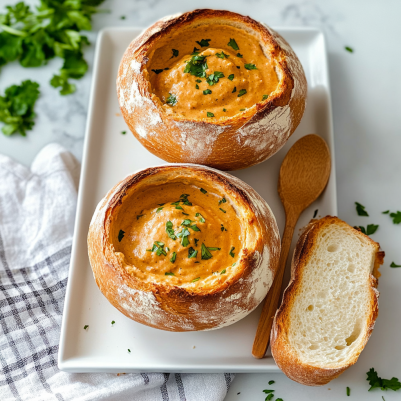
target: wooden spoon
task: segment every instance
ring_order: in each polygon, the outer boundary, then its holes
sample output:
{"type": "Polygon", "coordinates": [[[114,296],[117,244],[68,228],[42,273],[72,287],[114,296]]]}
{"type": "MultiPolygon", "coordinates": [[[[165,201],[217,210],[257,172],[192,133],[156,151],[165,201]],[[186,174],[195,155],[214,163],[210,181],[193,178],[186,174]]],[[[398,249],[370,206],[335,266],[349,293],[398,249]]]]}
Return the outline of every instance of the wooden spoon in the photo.
{"type": "Polygon", "coordinates": [[[263,358],[269,345],[270,333],[275,315],[280,299],[283,277],[295,227],[301,213],[313,202],[318,198],[326,186],[330,175],[331,164],[330,153],[326,142],[319,136],[311,134],[300,138],[288,152],[281,166],[279,177],[278,192],[284,207],[286,216],[285,228],[282,240],[281,254],[278,267],[272,286],[267,294],[259,322],[253,346],[252,353],[255,358],[263,358]]]}

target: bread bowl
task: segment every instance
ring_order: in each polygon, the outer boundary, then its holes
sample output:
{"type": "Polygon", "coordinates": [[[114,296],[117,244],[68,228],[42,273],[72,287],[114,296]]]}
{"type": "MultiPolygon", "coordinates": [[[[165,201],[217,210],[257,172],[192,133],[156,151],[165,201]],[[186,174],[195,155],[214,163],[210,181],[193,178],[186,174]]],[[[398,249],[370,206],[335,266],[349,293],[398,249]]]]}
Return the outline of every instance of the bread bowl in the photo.
{"type": "Polygon", "coordinates": [[[280,252],[280,240],[276,221],[267,203],[249,186],[237,178],[204,166],[180,164],[146,168],[127,177],[119,183],[100,201],[91,221],[88,237],[89,257],[96,283],[109,302],[128,317],[140,323],[159,329],[173,331],[188,331],[216,329],[236,322],[253,311],[264,298],[272,284],[280,252]]]}
{"type": "Polygon", "coordinates": [[[117,78],[117,94],[122,114],[128,126],[138,140],[152,153],[169,162],[199,163],[223,170],[241,169],[262,162],[274,154],[283,146],[299,124],[305,109],[307,86],[305,75],[301,63],[288,43],[273,29],[248,17],[228,11],[201,9],[161,19],[133,40],[122,57],[117,78]]]}
{"type": "Polygon", "coordinates": [[[312,220],[298,240],[293,256],[291,281],[285,291],[282,303],[275,316],[271,334],[271,352],[278,366],[291,379],[305,385],[318,386],[326,384],[338,376],[355,363],[366,344],[373,330],[378,313],[378,303],[379,293],[376,288],[380,274],[378,270],[383,261],[384,253],[380,251],[380,245],[367,236],[336,217],[328,216],[319,220],[312,220]]]}

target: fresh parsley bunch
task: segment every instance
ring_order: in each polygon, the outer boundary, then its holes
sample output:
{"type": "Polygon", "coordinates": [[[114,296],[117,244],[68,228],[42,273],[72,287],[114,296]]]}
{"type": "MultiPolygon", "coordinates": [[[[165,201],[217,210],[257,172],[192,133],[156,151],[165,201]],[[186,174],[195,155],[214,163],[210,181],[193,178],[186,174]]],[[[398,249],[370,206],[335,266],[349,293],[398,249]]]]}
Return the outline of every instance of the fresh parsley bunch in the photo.
{"type": "Polygon", "coordinates": [[[40,94],[39,89],[39,84],[26,79],[21,85],[12,85],[5,90],[5,95],[0,97],[0,121],[6,124],[2,127],[2,131],[5,135],[9,136],[18,130],[22,136],[26,136],[26,131],[32,129],[35,117],[34,108],[35,103],[40,94]]]}
{"type": "Polygon", "coordinates": [[[14,6],[6,6],[7,13],[0,15],[0,67],[17,59],[23,67],[38,67],[46,64],[48,60],[54,57],[64,58],[64,63],[58,75],[54,75],[50,82],[53,87],[60,88],[60,95],[66,95],[75,92],[75,85],[69,82],[70,78],[78,79],[84,76],[88,68],[87,64],[83,57],[82,47],[89,43],[87,37],[80,34],[82,30],[91,31],[91,16],[98,11],[96,7],[105,0],[40,0],[40,4],[35,11],[31,11],[30,7],[23,2],[19,2],[14,6]]]}

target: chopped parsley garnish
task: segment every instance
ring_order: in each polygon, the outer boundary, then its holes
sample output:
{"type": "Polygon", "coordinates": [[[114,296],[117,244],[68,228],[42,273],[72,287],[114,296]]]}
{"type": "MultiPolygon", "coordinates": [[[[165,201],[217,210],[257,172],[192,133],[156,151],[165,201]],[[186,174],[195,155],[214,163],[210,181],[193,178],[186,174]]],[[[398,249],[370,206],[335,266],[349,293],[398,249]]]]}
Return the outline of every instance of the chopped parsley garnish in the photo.
{"type": "Polygon", "coordinates": [[[196,43],[202,47],[208,47],[209,45],[209,41],[210,43],[211,39],[201,39],[201,41],[196,41],[196,43]]]}
{"type": "Polygon", "coordinates": [[[236,264],[236,262],[232,264],[232,266],[233,268],[236,264]]]}
{"type": "Polygon", "coordinates": [[[193,53],[190,55],[198,55],[199,54],[199,50],[201,49],[199,49],[195,47],[194,46],[193,53]]]}
{"type": "Polygon", "coordinates": [[[206,56],[197,55],[193,55],[186,65],[184,71],[184,73],[188,73],[197,77],[201,77],[206,78],[206,71],[208,67],[206,60],[206,56]]]}
{"type": "Polygon", "coordinates": [[[165,272],[165,275],[168,276],[174,276],[176,275],[172,272],[165,272]]]}
{"type": "Polygon", "coordinates": [[[235,40],[236,39],[230,38],[230,40],[227,45],[231,47],[235,50],[239,50],[239,48],[235,40]]]}
{"type": "Polygon", "coordinates": [[[228,79],[232,81],[234,78],[234,74],[230,74],[228,77],[228,79]]]}
{"type": "Polygon", "coordinates": [[[390,265],[390,267],[394,268],[398,268],[401,267],[401,265],[398,265],[394,263],[396,262],[392,262],[390,265]]]}
{"type": "Polygon", "coordinates": [[[169,70],[168,66],[167,68],[164,68],[164,70],[169,70]]]}
{"type": "Polygon", "coordinates": [[[367,379],[366,379],[369,383],[370,386],[369,391],[370,391],[375,388],[380,388],[385,391],[389,389],[396,391],[400,389],[401,389],[401,384],[399,380],[397,378],[393,377],[391,380],[385,379],[380,378],[374,368],[371,368],[367,374],[367,379]]]}
{"type": "Polygon", "coordinates": [[[132,350],[128,349],[128,353],[131,353],[131,351],[132,350]]]}
{"type": "Polygon", "coordinates": [[[383,214],[389,214],[390,210],[388,210],[383,212],[381,213],[383,214]]]}
{"type": "Polygon", "coordinates": [[[222,223],[221,226],[221,231],[223,232],[228,230],[223,226],[223,225],[222,223]]]}
{"type": "Polygon", "coordinates": [[[198,250],[193,249],[195,248],[190,247],[188,251],[188,258],[196,258],[198,251],[198,250]]]}
{"type": "Polygon", "coordinates": [[[223,107],[223,112],[224,112],[228,111],[224,108],[223,107]]]}
{"type": "Polygon", "coordinates": [[[199,239],[194,238],[196,239],[194,239],[195,243],[195,246],[197,246],[199,239]]]}
{"type": "Polygon", "coordinates": [[[170,58],[178,57],[179,53],[179,51],[175,49],[172,49],[172,57],[170,58]]]}
{"type": "Polygon", "coordinates": [[[167,221],[166,224],[166,232],[169,238],[170,238],[174,240],[177,238],[174,231],[173,227],[173,223],[171,221],[167,221]]]}
{"type": "Polygon", "coordinates": [[[138,219],[144,216],[144,215],[145,214],[141,214],[136,216],[137,220],[140,220],[138,219]]]}
{"type": "Polygon", "coordinates": [[[221,250],[221,248],[215,247],[208,247],[208,250],[213,251],[221,250]]]}
{"type": "Polygon", "coordinates": [[[161,207],[157,208],[155,213],[157,213],[161,211],[161,209],[162,211],[164,207],[161,207]]]}
{"type": "Polygon", "coordinates": [[[192,206],[192,203],[188,201],[188,196],[191,196],[188,194],[182,194],[180,197],[179,202],[181,202],[185,205],[190,206],[192,206]]]}
{"type": "Polygon", "coordinates": [[[200,187],[200,191],[204,194],[208,193],[207,192],[205,189],[201,188],[200,187]]]}
{"type": "Polygon", "coordinates": [[[111,323],[111,325],[114,325],[115,323],[114,319],[111,323]]]}
{"type": "Polygon", "coordinates": [[[89,327],[89,325],[85,325],[84,328],[84,330],[87,330],[89,327]]]}
{"type": "Polygon", "coordinates": [[[122,230],[120,230],[118,236],[118,241],[121,242],[121,241],[124,237],[125,232],[122,230]]]}
{"type": "Polygon", "coordinates": [[[235,86],[232,92],[233,93],[237,92],[236,91],[236,87],[235,86]]]}
{"type": "Polygon", "coordinates": [[[201,277],[199,277],[194,279],[190,282],[195,282],[201,279],[199,278],[201,277]]]}
{"type": "Polygon", "coordinates": [[[177,238],[178,237],[182,238],[181,243],[181,245],[185,247],[189,245],[189,242],[188,237],[190,234],[189,230],[185,227],[181,232],[177,234],[177,238]]]}
{"type": "Polygon", "coordinates": [[[238,69],[240,69],[240,66],[235,67],[238,69]]]}
{"type": "Polygon", "coordinates": [[[125,20],[126,19],[126,15],[125,17],[124,15],[120,17],[121,20],[125,20]]]}
{"type": "Polygon", "coordinates": [[[212,258],[212,255],[206,246],[202,242],[201,249],[201,259],[206,260],[212,258]]]}
{"type": "Polygon", "coordinates": [[[179,205],[177,205],[176,204],[175,209],[182,210],[184,209],[179,205]]]}
{"type": "Polygon", "coordinates": [[[369,215],[365,210],[365,206],[364,206],[357,202],[355,202],[357,214],[360,216],[369,216],[369,215]]]}
{"type": "Polygon", "coordinates": [[[230,56],[226,54],[222,51],[221,53],[216,53],[216,56],[219,58],[224,59],[229,57],[230,56]]]}
{"type": "Polygon", "coordinates": [[[269,96],[270,95],[265,94],[262,96],[262,100],[266,100],[269,96]]]}
{"type": "Polygon", "coordinates": [[[270,385],[274,384],[276,382],[273,380],[271,380],[267,383],[270,385]]]}
{"type": "Polygon", "coordinates": [[[235,257],[235,253],[233,252],[235,249],[235,247],[231,247],[229,254],[230,256],[234,258],[235,257]]]}
{"type": "Polygon", "coordinates": [[[214,73],[209,75],[206,79],[207,83],[211,86],[215,85],[220,80],[218,79],[223,78],[225,77],[223,73],[219,71],[215,71],[214,73]]]}
{"type": "Polygon", "coordinates": [[[181,213],[184,215],[188,216],[190,215],[184,212],[181,213]]]}
{"type": "Polygon", "coordinates": [[[239,92],[237,97],[240,97],[246,94],[247,93],[246,89],[241,89],[239,92]]]}
{"type": "Polygon", "coordinates": [[[239,110],[241,111],[245,111],[247,109],[244,108],[242,109],[239,110]]]}
{"type": "Polygon", "coordinates": [[[199,85],[197,83],[195,86],[196,89],[199,89],[199,85]]]}
{"type": "Polygon", "coordinates": [[[197,232],[201,231],[197,226],[196,224],[189,227],[194,231],[199,231],[197,232]]]}
{"type": "Polygon", "coordinates": [[[159,241],[155,241],[152,248],[147,250],[147,251],[152,252],[156,252],[157,257],[162,255],[167,256],[167,254],[165,250],[163,248],[165,244],[164,243],[159,241]]]}
{"type": "Polygon", "coordinates": [[[198,83],[199,83],[203,82],[199,79],[196,79],[197,84],[198,83]]]}
{"type": "Polygon", "coordinates": [[[317,208],[314,212],[313,218],[316,218],[318,211],[318,210],[317,208]]]}
{"type": "Polygon", "coordinates": [[[349,46],[345,46],[345,50],[346,50],[351,53],[353,53],[354,50],[350,47],[349,46]]]}
{"type": "Polygon", "coordinates": [[[221,208],[218,208],[224,213],[226,213],[226,211],[221,208]]]}
{"type": "Polygon", "coordinates": [[[380,225],[369,224],[366,229],[362,226],[355,226],[353,227],[357,229],[359,228],[361,232],[367,235],[369,235],[374,234],[377,230],[379,226],[380,225]]]}
{"type": "Polygon", "coordinates": [[[163,69],[152,69],[153,72],[157,74],[159,74],[165,70],[163,69]]]}
{"type": "Polygon", "coordinates": [[[175,253],[177,252],[173,252],[172,256],[170,260],[171,263],[174,263],[176,259],[177,254],[175,253]]]}
{"type": "Polygon", "coordinates": [[[211,117],[210,118],[214,117],[214,114],[211,112],[207,112],[207,117],[211,117]]]}
{"type": "Polygon", "coordinates": [[[274,393],[275,390],[267,389],[266,389],[262,391],[266,394],[270,394],[274,393]]]}
{"type": "Polygon", "coordinates": [[[227,202],[224,196],[221,200],[219,200],[218,204],[221,205],[222,203],[226,203],[227,202]]]}
{"type": "Polygon", "coordinates": [[[191,224],[192,220],[188,219],[186,219],[180,224],[183,226],[189,226],[191,224]]]}
{"type": "Polygon", "coordinates": [[[257,68],[255,64],[249,63],[250,64],[245,64],[244,67],[248,70],[256,70],[257,68]]]}
{"type": "Polygon", "coordinates": [[[220,274],[221,275],[226,273],[226,269],[223,269],[220,274]]]}
{"type": "Polygon", "coordinates": [[[213,92],[209,89],[207,89],[203,91],[203,94],[206,95],[210,94],[213,92]]]}
{"type": "Polygon", "coordinates": [[[199,217],[199,221],[202,223],[205,223],[205,219],[204,218],[200,213],[196,213],[195,216],[195,217],[199,217]]]}
{"type": "Polygon", "coordinates": [[[177,100],[176,95],[169,93],[169,95],[166,101],[166,103],[172,106],[175,106],[177,102],[177,100]]]}
{"type": "Polygon", "coordinates": [[[125,135],[127,131],[121,131],[121,134],[124,135],[125,135]]]}
{"type": "Polygon", "coordinates": [[[162,204],[158,204],[158,206],[164,206],[166,204],[164,203],[160,203],[162,204]]]}
{"type": "Polygon", "coordinates": [[[243,55],[239,53],[237,53],[236,56],[240,58],[243,58],[243,55]]]}
{"type": "Polygon", "coordinates": [[[393,224],[400,224],[401,222],[401,211],[397,211],[396,213],[390,213],[390,217],[392,218],[393,222],[393,224]]]}
{"type": "Polygon", "coordinates": [[[350,388],[348,387],[347,386],[346,391],[347,396],[350,396],[350,388]]]}

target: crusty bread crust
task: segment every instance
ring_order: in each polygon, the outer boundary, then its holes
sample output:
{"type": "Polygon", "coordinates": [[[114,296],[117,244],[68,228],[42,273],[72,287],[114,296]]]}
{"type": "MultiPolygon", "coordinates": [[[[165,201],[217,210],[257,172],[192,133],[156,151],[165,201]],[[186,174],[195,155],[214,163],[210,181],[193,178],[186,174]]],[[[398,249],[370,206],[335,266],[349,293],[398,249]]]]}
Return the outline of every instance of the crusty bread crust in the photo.
{"type": "Polygon", "coordinates": [[[150,152],[169,162],[186,162],[202,164],[223,170],[232,170],[245,168],[261,162],[275,154],[287,141],[299,124],[304,113],[306,102],[307,83],[301,63],[292,49],[280,35],[269,27],[250,18],[233,12],[204,9],[164,18],[152,25],[131,43],[124,54],[119,68],[117,80],[117,93],[121,110],[127,124],[135,136],[150,152]],[[162,107],[161,101],[151,92],[147,68],[150,53],[156,48],[159,41],[180,30],[202,24],[227,24],[246,30],[258,36],[268,56],[274,61],[279,80],[278,88],[265,100],[237,115],[215,122],[208,119],[197,121],[188,120],[183,117],[167,115],[162,107]]]}
{"type": "Polygon", "coordinates": [[[158,167],[146,168],[127,177],[114,187],[99,204],[95,212],[89,229],[88,240],[89,258],[97,285],[108,300],[125,315],[138,322],[155,328],[172,331],[187,331],[216,329],[236,322],[254,310],[265,297],[272,283],[280,255],[280,239],[277,224],[269,206],[252,188],[237,178],[204,166],[190,165],[165,165],[158,167]],[[164,283],[145,282],[129,274],[115,252],[110,235],[114,213],[122,203],[128,192],[134,193],[135,187],[157,182],[161,182],[178,176],[183,177],[190,183],[192,179],[201,178],[207,181],[209,185],[224,189],[227,196],[239,212],[243,211],[247,219],[241,223],[249,227],[243,253],[235,268],[234,273],[229,279],[208,289],[180,287],[164,283]]]}
{"type": "Polygon", "coordinates": [[[372,332],[378,313],[378,303],[379,293],[377,289],[379,273],[378,268],[383,262],[384,252],[379,251],[380,245],[359,231],[353,228],[337,217],[327,216],[319,220],[312,220],[305,228],[297,243],[292,260],[291,271],[291,280],[284,293],[282,303],[275,316],[271,336],[271,349],[273,357],[281,370],[291,379],[302,384],[312,386],[318,386],[326,384],[337,377],[356,362],[360,354],[364,348],[372,332]],[[288,332],[290,312],[302,280],[303,270],[312,253],[320,230],[324,227],[331,224],[343,225],[352,230],[358,235],[368,239],[376,249],[376,255],[373,272],[369,279],[371,299],[370,304],[370,314],[366,323],[368,329],[362,340],[352,356],[334,368],[322,368],[304,363],[291,345],[288,339],[288,332]]]}

